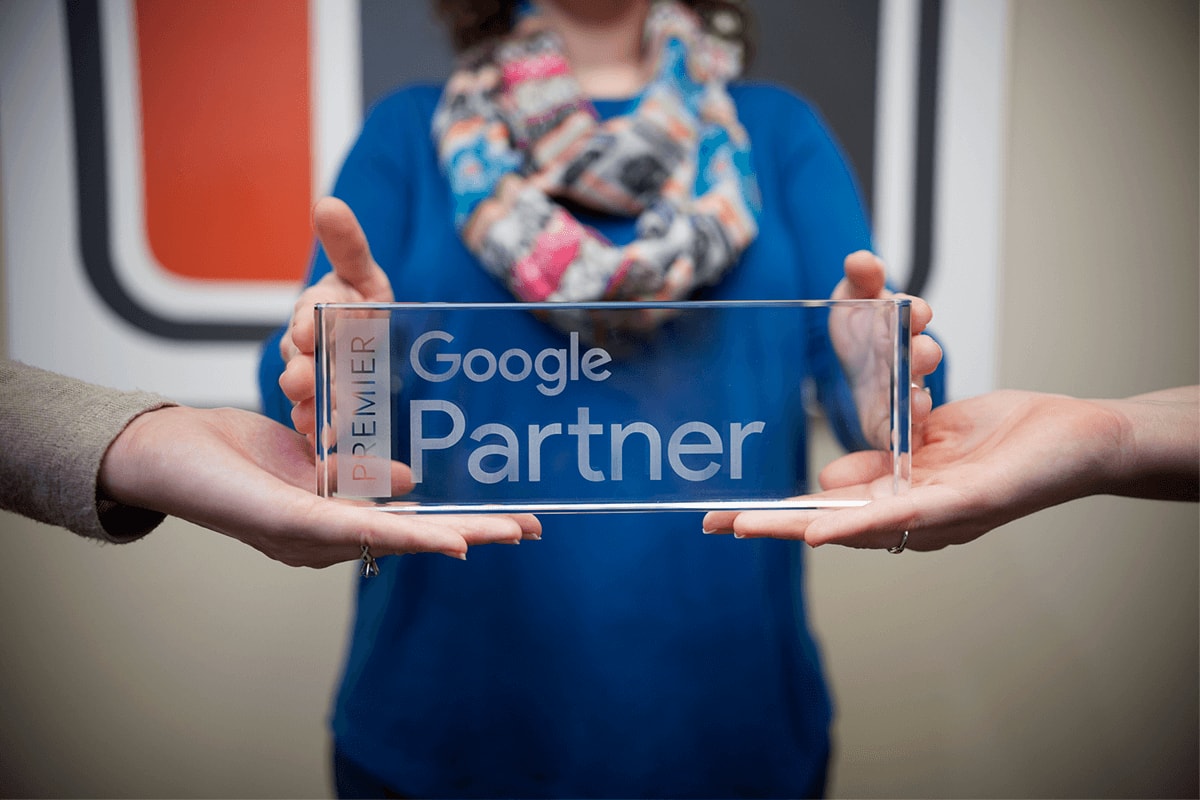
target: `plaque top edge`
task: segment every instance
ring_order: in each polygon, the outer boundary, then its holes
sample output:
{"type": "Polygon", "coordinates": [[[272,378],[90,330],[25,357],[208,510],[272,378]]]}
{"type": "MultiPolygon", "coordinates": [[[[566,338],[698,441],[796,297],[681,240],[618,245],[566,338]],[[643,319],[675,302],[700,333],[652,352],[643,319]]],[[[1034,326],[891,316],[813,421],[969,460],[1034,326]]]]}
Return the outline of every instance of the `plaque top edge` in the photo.
{"type": "Polygon", "coordinates": [[[553,302],[464,302],[316,303],[315,308],[321,310],[336,310],[343,309],[389,311],[422,308],[452,310],[506,310],[525,311],[578,309],[611,311],[653,309],[692,310],[711,309],[810,308],[829,308],[841,306],[868,307],[910,307],[912,302],[911,298],[899,296],[893,298],[820,300],[720,300],[658,301],[618,301],[575,303],[553,302]]]}

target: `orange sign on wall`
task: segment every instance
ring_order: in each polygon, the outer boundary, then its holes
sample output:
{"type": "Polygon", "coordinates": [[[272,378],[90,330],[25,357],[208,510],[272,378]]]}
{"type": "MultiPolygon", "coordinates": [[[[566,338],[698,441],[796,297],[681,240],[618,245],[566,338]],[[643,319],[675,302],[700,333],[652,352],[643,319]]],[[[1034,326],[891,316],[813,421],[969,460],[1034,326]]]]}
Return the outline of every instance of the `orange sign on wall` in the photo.
{"type": "Polygon", "coordinates": [[[232,281],[293,281],[302,278],[311,246],[312,159],[308,4],[291,0],[209,0],[203,3],[183,3],[172,0],[137,0],[135,9],[142,134],[145,224],[150,249],[162,269],[181,278],[232,281]]]}

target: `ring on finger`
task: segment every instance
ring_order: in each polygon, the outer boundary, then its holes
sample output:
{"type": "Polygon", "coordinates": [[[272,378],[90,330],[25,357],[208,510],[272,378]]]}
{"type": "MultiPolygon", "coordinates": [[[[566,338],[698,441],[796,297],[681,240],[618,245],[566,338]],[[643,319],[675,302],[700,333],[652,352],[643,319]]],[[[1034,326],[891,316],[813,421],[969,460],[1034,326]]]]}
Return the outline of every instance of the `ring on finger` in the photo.
{"type": "Polygon", "coordinates": [[[379,569],[376,560],[370,552],[369,544],[361,544],[361,554],[360,559],[362,563],[360,570],[360,575],[364,578],[376,577],[379,573],[379,569]]]}

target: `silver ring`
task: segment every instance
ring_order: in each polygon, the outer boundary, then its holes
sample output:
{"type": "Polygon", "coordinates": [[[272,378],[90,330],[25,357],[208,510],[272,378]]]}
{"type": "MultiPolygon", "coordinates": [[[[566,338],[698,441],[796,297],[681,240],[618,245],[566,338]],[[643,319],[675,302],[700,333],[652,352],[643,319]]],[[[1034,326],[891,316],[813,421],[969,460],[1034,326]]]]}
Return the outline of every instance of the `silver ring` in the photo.
{"type": "Polygon", "coordinates": [[[904,531],[900,542],[898,545],[888,548],[888,552],[892,554],[899,554],[905,550],[909,537],[909,531],[904,531]]]}
{"type": "Polygon", "coordinates": [[[361,557],[362,564],[360,570],[360,575],[364,578],[369,578],[379,575],[379,569],[375,558],[371,555],[368,544],[361,545],[361,557]]]}

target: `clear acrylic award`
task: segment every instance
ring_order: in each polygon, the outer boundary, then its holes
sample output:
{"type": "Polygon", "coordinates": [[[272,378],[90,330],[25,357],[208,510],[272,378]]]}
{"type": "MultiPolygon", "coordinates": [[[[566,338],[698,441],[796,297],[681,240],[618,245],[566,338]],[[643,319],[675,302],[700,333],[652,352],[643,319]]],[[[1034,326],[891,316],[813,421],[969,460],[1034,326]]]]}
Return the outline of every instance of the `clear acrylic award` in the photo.
{"type": "Polygon", "coordinates": [[[868,498],[829,500],[802,497],[811,490],[804,480],[810,408],[818,401],[845,448],[882,450],[891,460],[894,492],[908,488],[910,455],[910,300],[808,301],[710,301],[585,304],[320,304],[316,308],[318,494],[369,502],[381,510],[440,512],[573,512],[841,507],[864,504],[868,498]]]}

